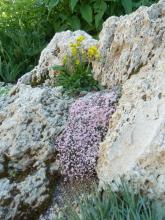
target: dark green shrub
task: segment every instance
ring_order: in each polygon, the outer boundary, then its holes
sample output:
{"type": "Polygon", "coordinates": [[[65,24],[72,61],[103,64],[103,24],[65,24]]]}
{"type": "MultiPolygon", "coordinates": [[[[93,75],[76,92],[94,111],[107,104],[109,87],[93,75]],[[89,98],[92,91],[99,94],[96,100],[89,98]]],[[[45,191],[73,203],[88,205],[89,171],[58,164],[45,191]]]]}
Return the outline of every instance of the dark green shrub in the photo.
{"type": "Polygon", "coordinates": [[[49,20],[56,14],[55,18],[56,30],[64,30],[68,29],[72,30],[81,29],[86,31],[92,34],[97,34],[100,30],[103,22],[107,18],[113,15],[119,15],[126,14],[130,13],[135,10],[142,5],[149,5],[157,1],[155,0],[37,0],[38,3],[48,8],[49,12],[49,20]]]}
{"type": "Polygon", "coordinates": [[[101,28],[103,21],[108,17],[112,15],[119,15],[132,12],[134,10],[142,4],[147,5],[151,4],[157,0],[82,0],[14,0],[16,1],[8,0],[0,0],[0,80],[8,82],[14,82],[23,74],[31,69],[36,65],[40,52],[53,36],[55,32],[63,31],[68,29],[73,30],[81,29],[86,31],[93,35],[97,35],[101,28]]]}
{"type": "Polygon", "coordinates": [[[42,36],[40,36],[38,32],[35,31],[30,33],[31,32],[27,32],[20,30],[11,31],[4,33],[0,33],[1,38],[0,45],[0,78],[4,81],[9,82],[13,82],[19,77],[26,72],[30,71],[34,66],[37,62],[39,57],[40,52],[43,48],[45,44],[45,42],[44,37],[42,40],[42,36]]]}

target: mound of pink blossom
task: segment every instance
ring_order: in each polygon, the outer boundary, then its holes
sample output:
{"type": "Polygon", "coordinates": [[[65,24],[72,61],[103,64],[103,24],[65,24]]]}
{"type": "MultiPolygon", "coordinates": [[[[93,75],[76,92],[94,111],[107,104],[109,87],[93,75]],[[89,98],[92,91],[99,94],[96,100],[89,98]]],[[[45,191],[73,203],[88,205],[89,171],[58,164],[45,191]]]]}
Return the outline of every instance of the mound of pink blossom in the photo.
{"type": "Polygon", "coordinates": [[[58,152],[58,157],[61,170],[66,179],[72,180],[75,179],[89,178],[95,175],[95,170],[97,159],[98,154],[99,144],[105,136],[108,129],[109,121],[110,117],[115,111],[115,104],[117,100],[117,95],[115,91],[110,92],[106,91],[91,93],[83,97],[76,100],[71,106],[69,110],[69,117],[67,126],[60,136],[56,139],[55,144],[56,149],[58,152]]]}

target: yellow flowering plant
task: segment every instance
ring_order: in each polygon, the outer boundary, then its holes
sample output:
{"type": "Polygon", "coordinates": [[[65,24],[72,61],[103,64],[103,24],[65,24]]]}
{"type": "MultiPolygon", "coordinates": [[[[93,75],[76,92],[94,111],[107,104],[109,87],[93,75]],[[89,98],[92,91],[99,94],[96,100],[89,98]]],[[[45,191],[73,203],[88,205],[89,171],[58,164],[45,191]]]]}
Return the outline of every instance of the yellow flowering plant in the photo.
{"type": "Polygon", "coordinates": [[[101,88],[97,81],[93,78],[92,71],[92,67],[91,65],[93,60],[99,60],[100,56],[99,50],[98,49],[96,45],[91,45],[88,49],[84,49],[83,45],[85,38],[85,37],[81,35],[81,36],[77,37],[75,41],[76,42],[70,43],[69,47],[70,51],[63,57],[63,65],[59,66],[53,66],[53,69],[59,73],[55,75],[55,85],[58,86],[63,86],[65,90],[72,94],[78,94],[82,91],[87,91],[98,90],[101,88]]]}

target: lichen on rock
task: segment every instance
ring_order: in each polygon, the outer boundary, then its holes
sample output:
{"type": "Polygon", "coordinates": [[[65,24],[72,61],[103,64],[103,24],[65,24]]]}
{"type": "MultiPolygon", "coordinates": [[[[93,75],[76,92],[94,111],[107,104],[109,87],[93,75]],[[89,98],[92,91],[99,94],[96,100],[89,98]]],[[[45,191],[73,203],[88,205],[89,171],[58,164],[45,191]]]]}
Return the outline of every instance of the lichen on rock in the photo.
{"type": "Polygon", "coordinates": [[[57,137],[64,128],[67,121],[68,113],[68,109],[70,105],[74,100],[63,93],[63,89],[60,87],[56,88],[46,87],[33,87],[21,84],[13,96],[0,97],[0,219],[10,220],[11,219],[35,219],[37,214],[38,214],[46,208],[46,203],[50,198],[50,193],[52,181],[57,177],[59,170],[56,161],[56,151],[54,150],[53,143],[54,138],[57,137]]]}

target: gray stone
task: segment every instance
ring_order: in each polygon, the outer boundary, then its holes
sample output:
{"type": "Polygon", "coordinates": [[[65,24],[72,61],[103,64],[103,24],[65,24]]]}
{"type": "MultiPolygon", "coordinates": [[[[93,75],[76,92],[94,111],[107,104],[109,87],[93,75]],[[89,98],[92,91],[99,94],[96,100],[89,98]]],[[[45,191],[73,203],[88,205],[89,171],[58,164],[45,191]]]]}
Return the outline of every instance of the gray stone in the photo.
{"type": "Polygon", "coordinates": [[[58,136],[65,126],[67,122],[68,112],[69,105],[75,100],[66,95],[61,87],[56,88],[46,87],[39,87],[33,88],[30,86],[21,84],[15,91],[14,95],[0,98],[0,179],[0,219],[9,220],[13,219],[14,220],[34,219],[45,208],[50,197],[51,184],[59,171],[56,162],[56,152],[54,148],[54,139],[58,136]]]}

